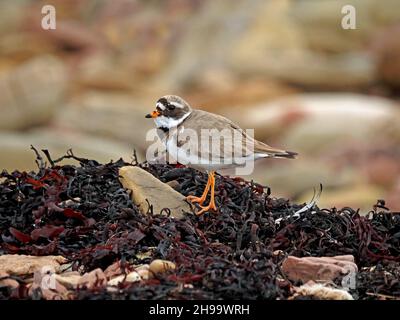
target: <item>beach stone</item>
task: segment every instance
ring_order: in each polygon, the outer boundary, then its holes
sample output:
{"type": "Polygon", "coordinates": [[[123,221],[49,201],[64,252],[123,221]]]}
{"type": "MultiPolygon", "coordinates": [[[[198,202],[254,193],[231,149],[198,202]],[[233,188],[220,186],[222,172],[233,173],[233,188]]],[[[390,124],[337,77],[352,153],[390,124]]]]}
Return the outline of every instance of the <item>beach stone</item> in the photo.
{"type": "Polygon", "coordinates": [[[135,268],[135,270],[140,276],[143,280],[147,280],[152,278],[154,277],[154,273],[150,271],[150,267],[149,264],[143,264],[145,265],[141,265],[135,268]]]}
{"type": "MultiPolygon", "coordinates": [[[[282,97],[298,93],[299,89],[272,79],[253,78],[245,79],[247,78],[236,77],[234,81],[226,88],[216,85],[217,79],[210,81],[210,79],[204,80],[204,84],[200,86],[196,85],[185,94],[185,98],[195,108],[199,107],[203,110],[223,115],[231,119],[232,116],[231,112],[236,109],[235,114],[239,114],[244,109],[250,108],[257,103],[269,101],[282,97]],[[223,114],[220,113],[222,109],[223,114]]],[[[240,124],[240,117],[233,120],[240,124]]],[[[214,73],[219,74],[221,70],[213,70],[214,73]]],[[[221,82],[226,86],[226,81],[221,78],[221,82]]]]}
{"type": "MultiPolygon", "coordinates": [[[[64,300],[68,299],[69,293],[69,291],[62,285],[56,281],[56,285],[55,289],[41,289],[43,299],[48,300],[64,300]]],[[[29,289],[34,289],[36,285],[34,285],[29,289]]]]}
{"type": "Polygon", "coordinates": [[[108,281],[107,284],[109,286],[117,286],[121,283],[123,283],[125,279],[125,275],[120,275],[118,276],[113,278],[108,281]]]}
{"type": "Polygon", "coordinates": [[[158,214],[165,208],[169,208],[171,211],[171,216],[177,218],[183,217],[183,212],[192,212],[192,208],[190,204],[185,201],[185,196],[184,196],[176,191],[168,185],[162,182],[146,171],[136,166],[126,166],[119,169],[120,180],[124,188],[128,189],[132,191],[132,201],[138,206],[141,213],[146,214],[149,209],[149,205],[146,200],[148,200],[153,209],[153,213],[158,214]]]}
{"type": "Polygon", "coordinates": [[[52,267],[44,267],[34,272],[33,282],[29,288],[28,293],[31,297],[36,297],[39,291],[42,298],[46,300],[61,300],[68,299],[69,293],[68,289],[56,279],[57,275],[52,267]]]}
{"type": "Polygon", "coordinates": [[[117,286],[121,283],[126,282],[131,283],[141,281],[142,279],[138,272],[134,271],[126,275],[120,275],[108,281],[107,284],[109,286],[117,286]]]}
{"type": "MultiPolygon", "coordinates": [[[[145,115],[152,111],[155,107],[156,97],[145,101],[130,94],[114,92],[103,92],[99,90],[88,90],[83,93],[74,97],[60,109],[53,122],[55,127],[59,128],[64,131],[79,132],[117,141],[134,147],[138,151],[142,153],[151,142],[146,141],[146,136],[149,130],[155,128],[154,121],[149,119],[145,119],[145,115]]],[[[140,160],[144,160],[143,156],[140,160]]]]}
{"type": "Polygon", "coordinates": [[[40,256],[18,255],[10,255],[6,254],[0,256],[0,273],[2,272],[7,273],[11,275],[23,275],[32,274],[37,271],[43,268],[49,268],[57,272],[61,264],[66,262],[68,260],[61,256],[40,256]]]}
{"type": "Polygon", "coordinates": [[[98,287],[102,287],[106,285],[107,283],[107,279],[103,271],[99,268],[96,269],[90,272],[86,273],[79,279],[78,283],[78,287],[85,287],[89,289],[92,289],[98,287]]]}
{"type": "Polygon", "coordinates": [[[398,107],[393,101],[383,98],[352,94],[335,94],[331,96],[327,94],[305,96],[297,101],[300,109],[304,112],[305,116],[288,130],[282,139],[282,143],[291,146],[296,146],[299,151],[318,153],[324,152],[335,146],[351,141],[355,143],[373,139],[381,132],[381,128],[390,124],[393,118],[399,119],[398,107]]]}
{"type": "Polygon", "coordinates": [[[357,266],[354,261],[354,257],[350,255],[344,255],[346,256],[324,257],[304,257],[300,258],[292,256],[288,256],[284,261],[282,265],[282,271],[289,279],[296,282],[299,281],[306,283],[311,280],[314,281],[332,281],[337,278],[345,275],[351,272],[357,272],[358,270],[357,266]]]}
{"type": "Polygon", "coordinates": [[[4,71],[0,73],[0,92],[2,92],[0,99],[0,129],[7,130],[24,129],[47,123],[54,115],[59,108],[61,102],[66,91],[67,83],[65,64],[57,58],[49,55],[45,55],[40,57],[31,59],[24,63],[13,68],[4,71]]]}
{"type": "Polygon", "coordinates": [[[312,281],[310,281],[305,284],[299,287],[294,287],[295,293],[289,300],[297,299],[299,296],[303,296],[312,297],[313,299],[324,300],[355,300],[352,296],[348,291],[341,289],[333,288],[328,286],[324,284],[318,284],[312,281]]]}
{"type": "Polygon", "coordinates": [[[143,280],[147,280],[151,278],[152,278],[153,274],[151,273],[149,269],[138,269],[140,270],[136,270],[136,271],[143,280]]]}
{"type": "Polygon", "coordinates": [[[104,273],[107,279],[112,279],[112,278],[120,275],[123,271],[121,266],[121,262],[120,260],[116,262],[107,267],[104,271],[104,273]]]}
{"type": "MultiPolygon", "coordinates": [[[[235,44],[227,55],[227,59],[236,71],[245,74],[263,74],[284,81],[314,88],[353,88],[366,87],[374,78],[373,59],[363,52],[363,44],[368,38],[369,30],[365,28],[358,28],[357,33],[345,32],[338,26],[342,17],[341,8],[347,3],[343,1],[323,1],[319,2],[307,1],[277,1],[259,2],[257,7],[253,5],[252,19],[246,23],[247,28],[238,36],[235,44]]],[[[356,18],[371,21],[368,10],[358,9],[356,18]]],[[[373,5],[373,1],[367,1],[366,7],[370,9],[373,5]]]]}
{"type": "Polygon", "coordinates": [[[18,281],[15,280],[7,277],[11,276],[7,273],[3,271],[0,271],[0,287],[9,287],[13,289],[17,289],[19,286],[19,285],[18,281]]]}
{"type": "Polygon", "coordinates": [[[131,272],[126,276],[126,281],[129,282],[136,282],[141,280],[142,279],[139,273],[135,271],[131,272]]]}
{"type": "Polygon", "coordinates": [[[76,289],[82,276],[78,273],[80,272],[73,271],[71,272],[67,272],[60,274],[55,274],[54,276],[57,282],[58,282],[62,285],[68,289],[76,289]]]}
{"type": "Polygon", "coordinates": [[[0,28],[2,35],[7,33],[13,30],[17,29],[23,20],[26,14],[26,6],[29,1],[25,0],[20,1],[2,1],[0,4],[0,28]]]}
{"type": "Polygon", "coordinates": [[[375,54],[377,62],[376,72],[379,80],[393,88],[400,88],[400,24],[387,28],[379,33],[376,37],[373,42],[373,51],[375,54]]]}
{"type": "MultiPolygon", "coordinates": [[[[365,45],[371,36],[373,30],[377,30],[385,21],[393,21],[400,16],[398,12],[388,12],[386,3],[382,1],[378,4],[372,0],[364,0],[361,6],[357,6],[357,21],[365,21],[357,24],[357,30],[344,30],[339,26],[343,15],[340,10],[347,4],[346,0],[336,1],[265,1],[259,0],[247,1],[240,0],[231,2],[206,1],[201,9],[192,16],[184,34],[179,38],[174,47],[176,53],[175,58],[164,68],[151,87],[171,92],[177,92],[199,81],[208,82],[210,70],[221,70],[213,73],[223,75],[216,91],[230,90],[226,83],[231,83],[231,74],[241,78],[262,77],[313,88],[327,88],[344,89],[366,87],[374,80],[374,60],[365,50],[365,45]],[[370,12],[379,13],[380,17],[370,12]],[[220,23],[223,16],[224,23],[220,23]]],[[[204,90],[202,95],[207,96],[209,91],[200,85],[198,91],[204,90]]],[[[235,90],[245,96],[246,89],[235,90]]]]}
{"type": "MultiPolygon", "coordinates": [[[[398,105],[394,101],[380,97],[347,93],[303,93],[255,105],[250,108],[246,108],[246,113],[241,110],[231,110],[230,118],[238,121],[243,129],[252,127],[255,131],[255,137],[270,144],[275,140],[279,140],[279,144],[284,145],[287,149],[299,152],[301,154],[315,154],[328,150],[334,145],[339,145],[339,142],[347,142],[351,139],[355,141],[363,141],[374,138],[382,128],[392,124],[396,118],[399,122],[400,116],[398,105]]],[[[228,109],[220,113],[228,114],[228,109]]]]}
{"type": "Polygon", "coordinates": [[[365,161],[360,169],[362,172],[366,172],[366,177],[367,175],[369,181],[373,184],[381,186],[387,186],[389,187],[393,185],[397,182],[397,179],[400,175],[400,166],[399,162],[400,158],[400,153],[398,157],[391,157],[384,154],[379,154],[369,158],[370,161],[365,161]]]}
{"type": "Polygon", "coordinates": [[[153,273],[154,274],[163,273],[170,270],[175,270],[176,268],[175,262],[174,264],[173,262],[166,260],[156,259],[151,262],[149,266],[149,271],[153,273]]]}

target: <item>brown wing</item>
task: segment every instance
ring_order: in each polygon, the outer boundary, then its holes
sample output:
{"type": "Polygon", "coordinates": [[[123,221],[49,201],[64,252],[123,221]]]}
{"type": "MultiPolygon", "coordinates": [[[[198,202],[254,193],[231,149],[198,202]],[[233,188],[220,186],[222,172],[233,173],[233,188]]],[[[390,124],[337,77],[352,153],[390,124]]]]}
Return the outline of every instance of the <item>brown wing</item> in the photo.
{"type": "MultiPolygon", "coordinates": [[[[262,142],[256,140],[237,125],[230,120],[222,116],[210,113],[200,110],[193,110],[193,115],[186,120],[182,125],[186,128],[195,128],[199,137],[201,137],[201,129],[213,129],[220,133],[224,130],[231,136],[231,139],[223,139],[224,134],[220,134],[221,138],[216,135],[212,137],[220,140],[220,145],[218,146],[211,144],[210,149],[208,150],[202,150],[203,154],[208,158],[212,158],[211,156],[219,155],[219,159],[228,159],[234,156],[240,156],[247,157],[252,154],[265,155],[265,157],[275,157],[294,158],[296,153],[274,148],[262,142]]],[[[185,139],[181,142],[190,142],[185,139]]]]}
{"type": "Polygon", "coordinates": [[[280,149],[275,148],[268,145],[267,144],[257,140],[250,136],[238,126],[232,122],[231,125],[234,129],[242,131],[243,139],[248,143],[242,144],[243,152],[248,153],[249,151],[249,145],[253,144],[252,150],[250,150],[256,154],[262,155],[265,154],[265,157],[286,158],[294,159],[297,155],[297,153],[280,149]]]}

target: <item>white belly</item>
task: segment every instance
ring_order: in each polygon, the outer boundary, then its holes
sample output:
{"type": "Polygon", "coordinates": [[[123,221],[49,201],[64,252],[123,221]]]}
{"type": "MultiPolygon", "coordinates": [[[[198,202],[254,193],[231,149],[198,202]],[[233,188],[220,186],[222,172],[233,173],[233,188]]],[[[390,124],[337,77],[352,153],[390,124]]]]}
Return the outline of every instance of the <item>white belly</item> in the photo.
{"type": "Polygon", "coordinates": [[[262,154],[254,154],[244,157],[227,158],[221,159],[203,158],[199,155],[203,154],[197,150],[190,150],[193,152],[188,152],[188,150],[184,148],[179,148],[175,138],[171,138],[167,140],[166,148],[169,154],[179,163],[200,170],[207,170],[207,171],[224,169],[236,167],[242,167],[246,166],[248,162],[258,160],[256,159],[264,158],[268,155],[262,154]]]}

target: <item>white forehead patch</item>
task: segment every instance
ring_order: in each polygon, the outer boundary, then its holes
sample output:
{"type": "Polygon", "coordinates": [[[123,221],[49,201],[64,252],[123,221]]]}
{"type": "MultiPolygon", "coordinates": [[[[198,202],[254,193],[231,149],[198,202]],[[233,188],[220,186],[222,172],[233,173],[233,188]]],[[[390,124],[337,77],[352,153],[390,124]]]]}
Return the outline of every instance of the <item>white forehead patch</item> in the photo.
{"type": "Polygon", "coordinates": [[[157,101],[156,107],[160,108],[161,110],[165,110],[165,107],[162,103],[158,102],[157,101]]]}

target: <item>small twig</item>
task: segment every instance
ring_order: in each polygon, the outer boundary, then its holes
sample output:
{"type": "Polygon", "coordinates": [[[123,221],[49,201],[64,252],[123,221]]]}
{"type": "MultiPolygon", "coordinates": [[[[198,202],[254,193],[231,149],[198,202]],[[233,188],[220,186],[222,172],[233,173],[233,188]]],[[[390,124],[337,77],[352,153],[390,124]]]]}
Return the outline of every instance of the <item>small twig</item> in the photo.
{"type": "Polygon", "coordinates": [[[63,156],[57,159],[53,160],[54,165],[55,164],[62,161],[62,160],[67,159],[73,159],[80,162],[82,164],[86,164],[90,162],[91,160],[86,159],[75,156],[72,150],[73,149],[68,149],[67,153],[63,156]]]}
{"type": "Polygon", "coordinates": [[[40,150],[44,153],[49,162],[52,168],[53,167],[54,167],[55,164],[50,155],[49,151],[46,149],[44,149],[40,150]]]}
{"type": "Polygon", "coordinates": [[[35,152],[36,156],[36,157],[35,161],[37,165],[39,170],[44,170],[46,168],[46,164],[41,156],[37,150],[33,145],[31,145],[31,149],[35,152]]]}
{"type": "Polygon", "coordinates": [[[139,163],[137,157],[137,153],[135,148],[133,151],[133,154],[131,164],[134,164],[132,165],[137,166],[139,163]]]}

